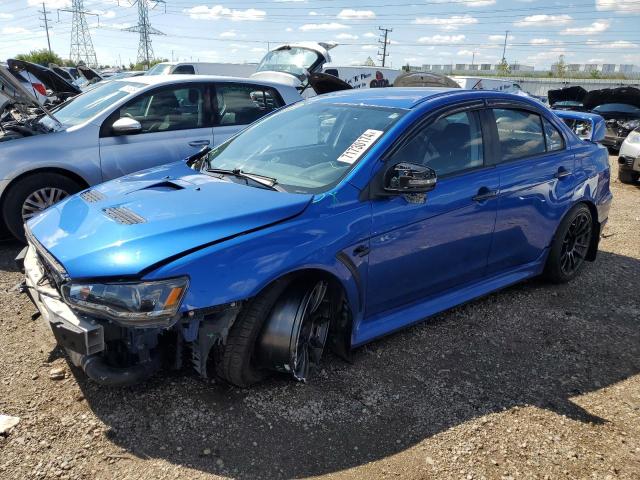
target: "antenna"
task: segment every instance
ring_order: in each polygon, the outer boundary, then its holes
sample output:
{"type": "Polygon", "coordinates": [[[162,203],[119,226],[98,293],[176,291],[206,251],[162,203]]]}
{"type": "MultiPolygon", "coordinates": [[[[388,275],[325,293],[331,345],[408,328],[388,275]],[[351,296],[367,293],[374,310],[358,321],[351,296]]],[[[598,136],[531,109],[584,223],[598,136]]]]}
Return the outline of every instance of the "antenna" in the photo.
{"type": "Polygon", "coordinates": [[[85,15],[93,15],[97,17],[99,22],[99,15],[89,12],[84,9],[83,0],[72,0],[72,4],[71,9],[60,9],[57,11],[69,12],[73,14],[72,23],[70,53],[70,59],[77,64],[83,63],[88,66],[95,68],[98,64],[89,29],[85,15]]]}
{"type": "Polygon", "coordinates": [[[135,32],[139,32],[139,41],[137,63],[144,63],[148,69],[150,65],[150,61],[154,59],[154,56],[151,39],[151,35],[165,35],[164,33],[152,27],[149,20],[149,4],[152,2],[154,7],[161,3],[165,5],[166,12],[166,2],[163,0],[135,0],[132,5],[138,4],[138,25],[124,29],[126,31],[135,32]]]}
{"type": "Polygon", "coordinates": [[[383,44],[383,52],[378,51],[378,55],[381,59],[381,66],[385,68],[386,58],[389,54],[387,52],[387,45],[389,44],[388,40],[388,34],[394,30],[388,28],[378,27],[381,32],[380,36],[384,38],[378,41],[383,44]]]}

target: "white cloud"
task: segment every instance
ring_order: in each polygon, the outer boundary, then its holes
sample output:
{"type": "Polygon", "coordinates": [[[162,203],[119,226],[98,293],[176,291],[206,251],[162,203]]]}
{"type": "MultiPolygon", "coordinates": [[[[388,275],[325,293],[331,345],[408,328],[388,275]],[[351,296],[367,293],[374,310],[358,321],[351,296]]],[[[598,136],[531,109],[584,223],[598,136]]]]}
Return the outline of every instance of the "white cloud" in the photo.
{"type": "Polygon", "coordinates": [[[428,44],[452,44],[461,43],[466,39],[465,35],[462,34],[458,35],[437,35],[421,37],[418,40],[418,42],[428,44]]]}
{"type": "Polygon", "coordinates": [[[589,35],[594,34],[601,33],[607,30],[610,25],[610,21],[606,20],[597,20],[589,26],[583,27],[575,27],[567,28],[561,31],[560,34],[565,35],[589,35]]]}
{"type": "Polygon", "coordinates": [[[592,63],[590,64],[597,63],[603,63],[605,60],[602,58],[592,58],[588,60],[587,59],[587,63],[592,63]]]}
{"type": "MultiPolygon", "coordinates": [[[[44,0],[44,2],[47,8],[57,9],[64,8],[71,6],[71,0],[44,0]]],[[[43,0],[29,0],[27,3],[29,6],[42,8],[43,0]]]]}
{"type": "Polygon", "coordinates": [[[377,17],[374,12],[370,10],[361,10],[347,9],[343,9],[337,16],[338,19],[345,20],[372,19],[377,17]]]}
{"type": "Polygon", "coordinates": [[[92,10],[91,13],[94,13],[98,15],[102,18],[109,19],[115,18],[116,14],[115,11],[111,10],[92,10]]]}
{"type": "Polygon", "coordinates": [[[350,28],[346,25],[334,22],[329,23],[315,24],[305,24],[297,28],[301,31],[330,31],[346,29],[350,28]]]}
{"type": "Polygon", "coordinates": [[[557,44],[558,42],[557,40],[553,40],[546,38],[534,38],[529,41],[530,44],[535,45],[548,45],[557,44]]]}
{"type": "MultiPolygon", "coordinates": [[[[505,35],[494,34],[496,35],[489,35],[488,37],[489,41],[496,42],[503,42],[505,37],[503,36],[505,35]]],[[[512,35],[508,35],[508,41],[510,41],[514,40],[515,37],[512,35]]]]}
{"type": "Polygon", "coordinates": [[[9,35],[15,35],[31,33],[30,30],[26,29],[22,27],[4,27],[1,31],[2,34],[9,35]]]}
{"type": "Polygon", "coordinates": [[[458,56],[473,56],[474,52],[470,50],[464,49],[460,50],[457,53],[458,56]]]}
{"type": "MultiPolygon", "coordinates": [[[[600,43],[593,45],[597,48],[604,49],[609,49],[638,48],[638,44],[636,44],[626,40],[618,40],[618,41],[604,43],[600,43]]],[[[587,43],[593,44],[593,40],[587,43]]]]}
{"type": "Polygon", "coordinates": [[[289,27],[288,27],[284,30],[287,32],[292,32],[293,30],[293,28],[289,27]]]}
{"type": "Polygon", "coordinates": [[[470,15],[466,14],[464,15],[455,15],[447,17],[417,17],[413,22],[414,24],[423,25],[429,25],[436,26],[443,30],[454,30],[464,25],[478,24],[478,19],[470,15]]]}
{"type": "Polygon", "coordinates": [[[560,15],[537,14],[526,17],[521,20],[515,22],[514,25],[519,27],[554,26],[562,26],[566,25],[572,21],[572,16],[564,14],[560,15]]]}
{"type": "Polygon", "coordinates": [[[356,35],[351,34],[347,33],[341,33],[337,35],[336,34],[336,39],[341,40],[354,40],[358,39],[358,36],[356,35]]]}
{"type": "Polygon", "coordinates": [[[233,38],[237,37],[237,33],[235,31],[231,30],[230,31],[226,31],[219,34],[219,37],[222,38],[233,38]]]}
{"type": "Polygon", "coordinates": [[[7,13],[0,13],[0,20],[9,20],[13,18],[14,16],[13,14],[7,13]]]}
{"type": "Polygon", "coordinates": [[[257,53],[262,53],[267,51],[267,49],[263,47],[255,47],[250,49],[250,52],[257,53]]]}
{"type": "Polygon", "coordinates": [[[372,50],[376,50],[379,48],[375,45],[365,45],[360,48],[363,50],[368,51],[372,50]]]}
{"type": "Polygon", "coordinates": [[[362,35],[365,38],[375,38],[379,36],[374,33],[370,32],[368,32],[362,35]]]}
{"type": "Polygon", "coordinates": [[[221,5],[214,5],[212,8],[204,5],[199,5],[188,9],[184,10],[191,18],[201,20],[217,20],[222,18],[229,19],[233,21],[259,21],[264,20],[266,13],[265,11],[251,8],[244,10],[238,10],[230,9],[221,5]]]}
{"type": "Polygon", "coordinates": [[[311,11],[307,14],[310,16],[319,16],[320,14],[318,12],[314,11],[311,11]]]}
{"type": "Polygon", "coordinates": [[[636,0],[596,0],[596,9],[603,11],[628,12],[640,12],[640,3],[636,0]]]}
{"type": "MultiPolygon", "coordinates": [[[[496,2],[496,0],[464,0],[458,1],[453,3],[463,3],[465,7],[482,7],[494,5],[496,2]]],[[[431,3],[443,3],[452,4],[451,0],[431,0],[430,4],[431,3]]]]}

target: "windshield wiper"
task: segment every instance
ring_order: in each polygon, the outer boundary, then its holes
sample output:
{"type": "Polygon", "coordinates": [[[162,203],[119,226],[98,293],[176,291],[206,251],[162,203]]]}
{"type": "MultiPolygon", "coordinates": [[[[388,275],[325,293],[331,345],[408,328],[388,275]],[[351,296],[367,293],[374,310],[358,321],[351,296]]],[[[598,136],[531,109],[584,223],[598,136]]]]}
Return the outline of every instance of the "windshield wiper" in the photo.
{"type": "Polygon", "coordinates": [[[206,169],[207,172],[223,175],[230,175],[247,180],[247,185],[249,180],[253,181],[274,191],[284,192],[285,190],[279,186],[276,178],[266,176],[248,172],[245,172],[240,169],[232,169],[210,168],[212,167],[206,169]]]}

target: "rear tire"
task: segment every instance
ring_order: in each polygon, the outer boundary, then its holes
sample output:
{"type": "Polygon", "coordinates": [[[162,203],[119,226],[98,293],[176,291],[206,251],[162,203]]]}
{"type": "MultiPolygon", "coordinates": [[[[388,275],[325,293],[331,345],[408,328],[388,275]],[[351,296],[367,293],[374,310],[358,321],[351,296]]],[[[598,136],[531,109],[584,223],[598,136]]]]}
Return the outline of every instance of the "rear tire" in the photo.
{"type": "Polygon", "coordinates": [[[593,219],[589,208],[584,204],[579,204],[572,208],[565,216],[559,226],[553,239],[545,267],[544,276],[553,283],[566,283],[577,276],[586,258],[592,242],[593,229],[593,219]]]}
{"type": "Polygon", "coordinates": [[[36,214],[60,200],[83,189],[77,182],[64,175],[46,172],[46,173],[32,174],[21,179],[11,186],[6,194],[3,204],[2,211],[7,228],[18,240],[25,242],[24,223],[28,219],[25,215],[31,213],[36,214]],[[38,205],[44,208],[38,210],[38,205]]]}
{"type": "Polygon", "coordinates": [[[619,170],[618,173],[618,178],[621,183],[630,184],[632,184],[638,181],[640,174],[637,173],[637,172],[625,170],[619,170]]]}

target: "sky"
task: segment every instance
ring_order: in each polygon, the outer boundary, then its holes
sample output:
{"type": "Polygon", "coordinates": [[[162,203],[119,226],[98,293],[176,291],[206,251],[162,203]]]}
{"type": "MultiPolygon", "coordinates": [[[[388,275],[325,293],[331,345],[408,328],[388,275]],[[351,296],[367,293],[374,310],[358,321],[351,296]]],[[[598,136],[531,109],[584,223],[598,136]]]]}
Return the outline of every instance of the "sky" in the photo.
{"type": "MultiPolygon", "coordinates": [[[[362,64],[370,55],[379,66],[379,27],[390,28],[387,65],[398,68],[406,64],[496,63],[501,59],[505,34],[508,30],[506,57],[508,62],[547,68],[563,54],[566,63],[593,63],[640,64],[640,0],[584,0],[572,2],[523,0],[239,0],[232,1],[172,0],[157,4],[150,0],[84,0],[84,10],[98,15],[86,15],[98,62],[105,65],[126,64],[137,61],[138,33],[121,31],[138,23],[138,1],[148,1],[151,26],[164,34],[152,36],[155,57],[177,60],[228,62],[258,62],[268,49],[282,43],[301,41],[332,41],[339,44],[331,52],[335,64],[362,64]]],[[[0,60],[31,50],[48,47],[42,19],[42,0],[0,0],[0,60]]],[[[72,14],[62,10],[71,8],[71,0],[44,0],[48,13],[52,49],[64,58],[69,58],[72,14]]]]}

